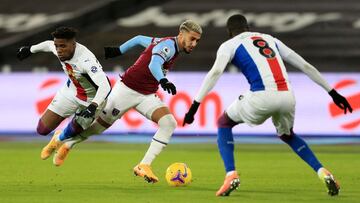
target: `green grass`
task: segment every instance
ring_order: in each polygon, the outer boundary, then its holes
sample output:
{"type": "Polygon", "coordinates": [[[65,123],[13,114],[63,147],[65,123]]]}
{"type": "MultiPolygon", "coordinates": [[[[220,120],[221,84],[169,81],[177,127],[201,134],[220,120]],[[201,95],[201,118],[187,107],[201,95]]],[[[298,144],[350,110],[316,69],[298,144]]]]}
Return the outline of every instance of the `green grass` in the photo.
{"type": "Polygon", "coordinates": [[[41,161],[39,157],[39,152],[45,143],[0,142],[0,202],[4,203],[21,202],[51,203],[62,202],[77,202],[96,203],[119,202],[155,203],[166,202],[174,203],[181,202],[243,202],[247,203],[256,202],[317,202],[359,202],[360,196],[360,146],[352,145],[312,146],[319,159],[335,174],[341,184],[342,189],[339,196],[331,197],[326,194],[325,187],[320,181],[315,173],[305,164],[285,145],[236,145],[236,164],[241,176],[241,185],[240,190],[233,192],[231,196],[224,198],[215,197],[215,192],[223,182],[224,170],[216,145],[204,144],[170,144],[167,148],[153,163],[154,172],[159,176],[161,182],[154,184],[148,184],[138,177],[133,176],[132,169],[142,157],[148,146],[143,144],[84,143],[73,150],[64,165],[60,167],[52,166],[52,160],[41,161]],[[164,174],[168,165],[174,162],[186,162],[192,170],[193,176],[193,183],[187,187],[178,188],[168,187],[164,178],[164,174]]]}

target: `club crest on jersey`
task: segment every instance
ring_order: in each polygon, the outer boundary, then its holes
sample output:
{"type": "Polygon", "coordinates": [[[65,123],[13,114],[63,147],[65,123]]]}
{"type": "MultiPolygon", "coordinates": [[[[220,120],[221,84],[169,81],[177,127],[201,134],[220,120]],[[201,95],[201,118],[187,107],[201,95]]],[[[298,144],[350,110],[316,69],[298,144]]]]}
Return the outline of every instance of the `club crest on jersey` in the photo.
{"type": "Polygon", "coordinates": [[[96,73],[97,71],[97,67],[96,66],[92,66],[91,68],[91,72],[96,73]]]}
{"type": "Polygon", "coordinates": [[[112,110],[112,114],[113,116],[117,116],[120,112],[121,111],[115,108],[112,110]]]}

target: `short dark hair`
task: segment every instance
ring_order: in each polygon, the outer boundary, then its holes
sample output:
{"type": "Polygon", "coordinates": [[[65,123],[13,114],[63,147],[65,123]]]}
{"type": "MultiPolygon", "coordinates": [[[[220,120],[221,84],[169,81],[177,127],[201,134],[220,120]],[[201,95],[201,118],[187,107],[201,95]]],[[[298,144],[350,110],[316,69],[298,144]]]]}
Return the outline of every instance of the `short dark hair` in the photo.
{"type": "Polygon", "coordinates": [[[57,27],[55,31],[50,34],[55,38],[64,39],[71,39],[75,38],[76,35],[78,31],[74,28],[70,27],[57,27]]]}
{"type": "Polygon", "coordinates": [[[235,31],[245,31],[249,30],[249,26],[247,22],[247,20],[244,15],[239,14],[235,14],[228,18],[227,23],[227,27],[230,31],[234,32],[235,31]]]}

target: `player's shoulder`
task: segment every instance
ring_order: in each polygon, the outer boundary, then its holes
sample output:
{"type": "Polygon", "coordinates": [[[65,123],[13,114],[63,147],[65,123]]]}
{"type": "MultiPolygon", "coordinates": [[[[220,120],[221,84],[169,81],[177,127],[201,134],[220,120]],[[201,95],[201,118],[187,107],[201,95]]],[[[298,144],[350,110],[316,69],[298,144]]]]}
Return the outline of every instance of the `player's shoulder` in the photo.
{"type": "Polygon", "coordinates": [[[85,46],[79,43],[76,45],[79,50],[77,50],[78,52],[77,58],[76,60],[80,67],[81,67],[84,69],[88,69],[95,73],[96,72],[102,69],[102,68],[95,55],[85,46]]]}
{"type": "Polygon", "coordinates": [[[227,40],[220,45],[218,49],[218,52],[223,52],[230,51],[234,49],[241,43],[237,37],[233,37],[233,38],[227,40]]]}
{"type": "Polygon", "coordinates": [[[175,39],[174,39],[170,37],[166,37],[168,38],[164,38],[158,42],[158,43],[153,49],[153,53],[156,53],[166,59],[168,59],[175,55],[176,51],[176,44],[175,39]]]}
{"type": "Polygon", "coordinates": [[[171,48],[175,48],[176,44],[175,39],[174,37],[167,37],[163,38],[162,37],[159,41],[158,39],[157,45],[162,46],[167,46],[171,48]]]}
{"type": "Polygon", "coordinates": [[[80,62],[96,62],[97,60],[95,55],[85,46],[79,43],[76,44],[76,49],[77,49],[75,54],[76,54],[79,61],[80,62]]]}

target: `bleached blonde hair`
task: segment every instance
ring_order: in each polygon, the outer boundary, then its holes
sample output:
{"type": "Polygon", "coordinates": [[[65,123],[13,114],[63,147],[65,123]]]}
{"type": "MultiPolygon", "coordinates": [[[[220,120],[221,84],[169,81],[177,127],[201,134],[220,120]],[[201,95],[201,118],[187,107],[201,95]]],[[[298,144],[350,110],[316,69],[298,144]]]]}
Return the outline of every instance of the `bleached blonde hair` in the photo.
{"type": "Polygon", "coordinates": [[[189,31],[187,32],[193,31],[197,33],[202,34],[202,29],[200,25],[195,22],[191,20],[187,20],[185,21],[180,25],[179,30],[179,31],[183,31],[184,30],[189,31]]]}

